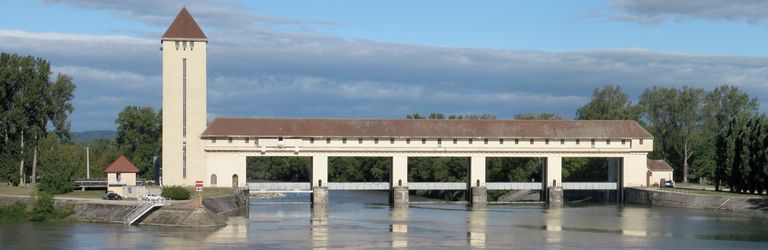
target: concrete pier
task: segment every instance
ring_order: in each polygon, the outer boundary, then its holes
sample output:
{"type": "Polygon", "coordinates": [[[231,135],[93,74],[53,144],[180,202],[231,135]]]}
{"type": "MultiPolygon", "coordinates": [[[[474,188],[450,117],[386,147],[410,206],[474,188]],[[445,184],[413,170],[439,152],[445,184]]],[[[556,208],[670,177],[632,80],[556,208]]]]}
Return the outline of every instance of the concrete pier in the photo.
{"type": "Polygon", "coordinates": [[[409,203],[409,189],[406,187],[393,187],[390,194],[390,204],[394,207],[408,207],[409,203]]]}
{"type": "Polygon", "coordinates": [[[471,187],[469,190],[469,194],[470,198],[469,202],[472,207],[485,207],[487,204],[487,191],[486,187],[471,187]]]}
{"type": "Polygon", "coordinates": [[[547,204],[551,207],[558,207],[563,205],[563,191],[562,187],[557,186],[559,187],[549,187],[547,190],[547,198],[548,196],[547,204]]]}
{"type": "Polygon", "coordinates": [[[326,187],[313,187],[312,190],[311,198],[312,202],[312,207],[323,207],[327,206],[328,200],[328,188],[326,187]]]}

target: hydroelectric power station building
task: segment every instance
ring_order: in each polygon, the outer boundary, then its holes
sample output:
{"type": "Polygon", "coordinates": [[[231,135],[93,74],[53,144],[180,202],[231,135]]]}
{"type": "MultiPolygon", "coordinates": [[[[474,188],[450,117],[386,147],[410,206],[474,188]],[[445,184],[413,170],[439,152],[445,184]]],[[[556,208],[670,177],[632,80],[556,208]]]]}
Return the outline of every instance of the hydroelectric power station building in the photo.
{"type": "Polygon", "coordinates": [[[327,202],[327,189],[342,189],[390,190],[393,204],[408,204],[408,190],[421,189],[439,189],[468,190],[471,204],[485,204],[487,190],[543,189],[547,200],[562,200],[562,189],[597,190],[621,190],[625,187],[648,186],[647,155],[653,148],[653,137],[635,121],[556,120],[550,121],[506,120],[414,120],[392,119],[290,119],[268,118],[217,118],[208,125],[206,114],[206,59],[208,39],[187,10],[183,8],[162,37],[163,96],[162,109],[162,156],[163,162],[162,185],[193,185],[201,179],[206,187],[237,187],[249,185],[252,190],[304,190],[313,192],[313,203],[320,204],[327,202]],[[265,156],[312,157],[310,183],[246,183],[246,158],[265,156]],[[391,157],[390,183],[328,183],[328,157],[391,157]],[[412,157],[463,157],[469,160],[467,183],[418,183],[408,181],[408,160],[412,157]],[[486,157],[534,157],[542,159],[542,181],[538,183],[487,183],[485,169],[486,157]],[[564,183],[560,180],[563,157],[600,157],[609,159],[608,181],[595,183],[564,183]]]}

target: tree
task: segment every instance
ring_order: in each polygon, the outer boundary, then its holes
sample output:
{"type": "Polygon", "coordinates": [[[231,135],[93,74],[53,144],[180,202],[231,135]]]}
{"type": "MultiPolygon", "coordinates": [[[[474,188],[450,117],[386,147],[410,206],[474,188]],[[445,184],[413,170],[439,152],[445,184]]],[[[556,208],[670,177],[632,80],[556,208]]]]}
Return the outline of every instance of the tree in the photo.
{"type": "Polygon", "coordinates": [[[632,104],[629,96],[617,85],[609,85],[604,85],[603,89],[595,88],[591,101],[578,109],[577,112],[577,118],[580,120],[631,120],[640,121],[640,117],[641,111],[639,107],[632,104]]]}
{"type": "Polygon", "coordinates": [[[69,192],[74,188],[72,180],[76,169],[82,165],[80,159],[81,154],[79,148],[71,144],[59,142],[57,138],[51,138],[50,136],[41,141],[41,160],[40,158],[41,167],[40,171],[41,179],[37,187],[41,191],[48,192],[52,194],[60,194],[69,192]]]}
{"type": "MultiPolygon", "coordinates": [[[[73,110],[71,102],[75,85],[71,82],[71,77],[59,74],[54,82],[49,81],[50,71],[50,63],[44,59],[5,53],[0,53],[0,100],[0,132],[2,136],[0,143],[5,150],[0,150],[0,159],[6,163],[14,159],[18,162],[19,169],[16,183],[25,184],[27,177],[26,170],[30,157],[32,162],[31,183],[35,184],[37,172],[38,141],[47,136],[49,127],[53,127],[59,136],[66,139],[68,135],[69,124],[67,120],[69,115],[73,110]]],[[[9,179],[5,174],[9,172],[4,167],[2,171],[4,179],[9,179]]]]}
{"type": "Polygon", "coordinates": [[[119,114],[115,121],[118,126],[116,138],[116,142],[122,152],[137,165],[143,178],[151,179],[154,175],[152,167],[153,165],[153,157],[159,155],[161,151],[160,138],[161,140],[160,117],[151,107],[126,106],[119,114]]]}
{"type": "Polygon", "coordinates": [[[516,114],[514,117],[515,120],[566,120],[560,115],[555,113],[551,113],[543,112],[541,113],[524,113],[516,114]]]}

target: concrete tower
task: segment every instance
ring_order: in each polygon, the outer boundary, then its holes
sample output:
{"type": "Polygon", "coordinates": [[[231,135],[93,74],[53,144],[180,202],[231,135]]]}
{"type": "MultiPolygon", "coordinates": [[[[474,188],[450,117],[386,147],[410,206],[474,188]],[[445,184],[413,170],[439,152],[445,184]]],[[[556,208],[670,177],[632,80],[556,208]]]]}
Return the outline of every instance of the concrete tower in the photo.
{"type": "Polygon", "coordinates": [[[207,38],[185,7],[179,13],[161,39],[163,63],[162,148],[162,158],[163,162],[162,179],[163,185],[194,185],[195,180],[202,180],[205,172],[205,160],[200,138],[207,125],[206,111],[206,52],[207,38]]]}

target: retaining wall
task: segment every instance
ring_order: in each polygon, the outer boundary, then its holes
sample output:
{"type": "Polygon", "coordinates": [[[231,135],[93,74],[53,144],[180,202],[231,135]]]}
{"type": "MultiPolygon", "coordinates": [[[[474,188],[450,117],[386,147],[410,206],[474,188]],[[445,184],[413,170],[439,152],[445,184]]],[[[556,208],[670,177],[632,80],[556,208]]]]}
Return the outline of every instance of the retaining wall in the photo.
{"type": "Polygon", "coordinates": [[[742,213],[753,214],[768,216],[768,199],[762,198],[746,198],[699,194],[692,194],[641,188],[625,188],[625,194],[624,199],[625,203],[641,204],[655,206],[673,207],[730,211],[742,213]]]}

